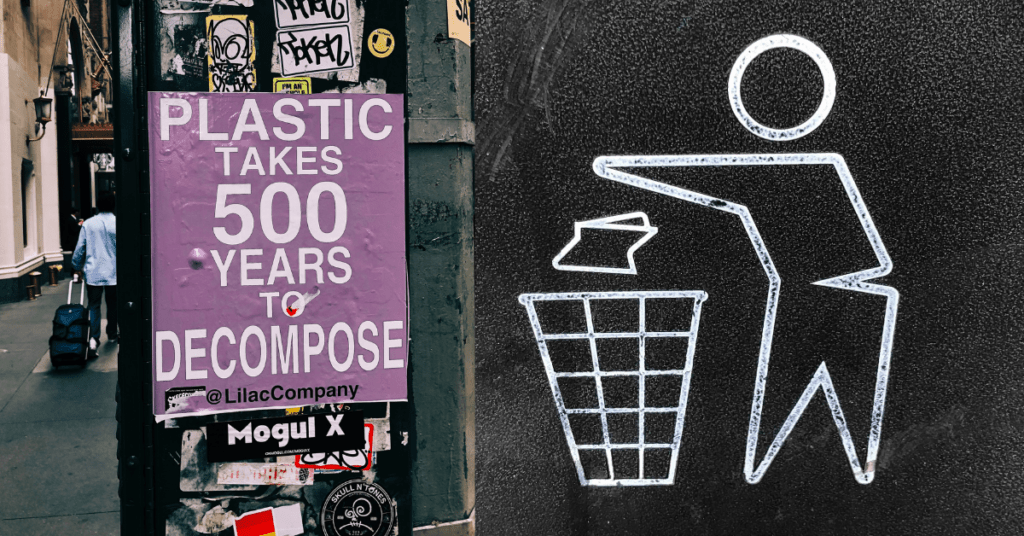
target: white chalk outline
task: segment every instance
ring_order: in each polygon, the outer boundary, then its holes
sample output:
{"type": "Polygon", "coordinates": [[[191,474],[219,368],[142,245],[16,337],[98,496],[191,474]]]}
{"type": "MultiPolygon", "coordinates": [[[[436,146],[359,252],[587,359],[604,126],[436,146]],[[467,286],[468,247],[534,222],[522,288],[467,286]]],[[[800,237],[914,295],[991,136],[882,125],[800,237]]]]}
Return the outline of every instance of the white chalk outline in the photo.
{"type": "Polygon", "coordinates": [[[597,176],[735,215],[740,219],[769,280],[769,286],[747,440],[744,473],[749,484],[758,483],[819,387],[823,390],[856,480],[864,485],[872,482],[879,448],[899,294],[895,288],[867,282],[891,273],[893,264],[842,155],[833,153],[814,154],[727,154],[719,155],[607,156],[594,159],[593,168],[597,176]],[[761,463],[754,469],[781,280],[747,206],[626,173],[615,168],[757,166],[777,166],[781,165],[830,165],[834,167],[879,263],[877,267],[811,283],[817,285],[887,297],[867,453],[866,469],[862,469],[836,393],[824,360],[773,441],[761,463]]]}
{"type": "Polygon", "coordinates": [[[749,131],[762,138],[775,141],[782,141],[800,138],[812,132],[820,126],[830,112],[836,96],[836,76],[830,60],[820,48],[809,40],[791,34],[777,34],[760,39],[749,46],[739,55],[734,64],[728,82],[728,94],[731,107],[738,120],[749,131]],[[750,62],[762,53],[775,48],[791,48],[802,52],[808,56],[817,64],[823,79],[823,94],[821,103],[815,113],[805,122],[795,127],[787,129],[774,129],[766,126],[753,119],[747,111],[741,99],[741,84],[743,75],[750,62]]]}
{"type": "Polygon", "coordinates": [[[702,302],[707,299],[707,294],[701,291],[635,291],[625,292],[526,294],[519,295],[519,301],[526,306],[569,448],[582,486],[634,486],[671,485],[674,481],[685,416],[702,302]],[[544,333],[535,306],[536,301],[583,301],[588,331],[582,333],[544,333]],[[637,332],[595,332],[590,300],[616,300],[635,299],[639,301],[639,323],[637,332]],[[685,331],[651,332],[646,331],[646,303],[647,299],[693,299],[689,330],[685,331]],[[553,367],[546,341],[567,339],[588,340],[592,362],[592,372],[556,372],[553,367]],[[637,371],[601,371],[596,339],[634,338],[638,340],[639,362],[637,371]],[[688,338],[686,361],[683,369],[648,371],[646,367],[646,338],[688,338]],[[606,408],[601,378],[613,376],[636,376],[638,380],[638,406],[634,408],[606,408]],[[595,379],[598,408],[572,409],[566,408],[557,379],[574,377],[595,379]],[[681,382],[680,395],[677,406],[648,408],[645,401],[645,380],[647,376],[667,376],[679,376],[681,382]],[[602,423],[603,442],[599,444],[577,444],[568,419],[570,414],[598,414],[602,423]],[[672,413],[676,413],[676,424],[671,443],[645,443],[645,413],[672,413]],[[607,417],[611,413],[638,413],[638,443],[611,443],[607,417]],[[586,479],[579,452],[581,450],[605,450],[609,479],[586,479]],[[663,479],[645,478],[644,464],[645,452],[654,449],[670,449],[669,475],[663,479]],[[638,478],[616,478],[611,450],[639,450],[638,478]]]}
{"type": "Polygon", "coordinates": [[[637,275],[636,266],[634,256],[635,251],[649,241],[658,231],[657,227],[651,226],[647,214],[640,212],[631,213],[583,221],[575,222],[574,227],[574,237],[551,262],[556,270],[637,275]],[[645,232],[646,234],[627,250],[627,259],[629,268],[599,267],[561,264],[560,262],[581,239],[582,228],[618,230],[636,232],[645,232]],[[624,221],[638,219],[643,220],[643,225],[618,223],[624,221]]]}

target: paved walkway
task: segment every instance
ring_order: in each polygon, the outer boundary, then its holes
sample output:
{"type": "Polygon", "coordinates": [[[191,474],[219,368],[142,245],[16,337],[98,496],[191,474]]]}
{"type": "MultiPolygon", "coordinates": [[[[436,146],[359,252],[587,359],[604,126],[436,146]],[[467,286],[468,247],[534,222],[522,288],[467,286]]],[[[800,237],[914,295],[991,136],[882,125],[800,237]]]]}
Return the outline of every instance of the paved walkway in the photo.
{"type": "Polygon", "coordinates": [[[66,301],[68,282],[64,281],[57,287],[44,286],[39,300],[0,305],[0,487],[0,536],[68,535],[119,535],[119,501],[117,495],[116,454],[115,390],[117,378],[117,346],[102,340],[99,359],[90,361],[84,370],[74,366],[54,370],[50,365],[47,347],[54,310],[66,301]]]}

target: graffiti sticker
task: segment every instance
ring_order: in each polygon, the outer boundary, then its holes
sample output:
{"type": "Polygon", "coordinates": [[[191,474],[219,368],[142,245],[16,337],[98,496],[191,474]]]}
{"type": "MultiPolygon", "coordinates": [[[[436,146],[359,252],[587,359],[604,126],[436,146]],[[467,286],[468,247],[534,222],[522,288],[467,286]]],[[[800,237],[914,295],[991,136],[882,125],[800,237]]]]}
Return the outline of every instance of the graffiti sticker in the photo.
{"type": "Polygon", "coordinates": [[[295,456],[295,466],[299,468],[327,470],[346,470],[350,471],[367,470],[372,467],[373,451],[373,440],[374,426],[369,423],[364,423],[364,432],[365,448],[321,453],[311,453],[295,456]]]}
{"type": "Polygon", "coordinates": [[[348,0],[274,0],[275,16],[278,28],[287,28],[311,26],[349,22],[348,0]]]}
{"type": "Polygon", "coordinates": [[[250,92],[256,89],[255,59],[256,55],[254,23],[244,15],[211,15],[206,18],[207,37],[208,45],[207,51],[209,74],[209,88],[211,92],[250,92]]]}
{"type": "Polygon", "coordinates": [[[346,24],[280,31],[277,35],[277,43],[282,74],[287,75],[322,72],[353,68],[355,64],[350,27],[346,24]]]}

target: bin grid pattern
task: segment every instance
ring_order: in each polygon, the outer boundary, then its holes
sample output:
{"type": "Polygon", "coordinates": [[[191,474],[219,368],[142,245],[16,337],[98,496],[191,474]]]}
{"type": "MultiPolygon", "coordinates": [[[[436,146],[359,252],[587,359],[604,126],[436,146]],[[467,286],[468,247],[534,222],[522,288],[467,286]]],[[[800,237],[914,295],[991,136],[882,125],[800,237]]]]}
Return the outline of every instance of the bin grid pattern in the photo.
{"type": "Polygon", "coordinates": [[[638,486],[671,485],[674,481],[684,421],[702,303],[708,298],[704,291],[635,291],[621,292],[525,294],[519,297],[520,302],[526,307],[568,444],[582,486],[638,486]],[[591,300],[637,300],[639,305],[639,326],[636,332],[595,332],[591,300]],[[543,330],[535,303],[547,301],[581,301],[586,318],[586,333],[548,333],[543,330]],[[646,328],[646,301],[652,299],[693,300],[689,329],[685,331],[665,331],[649,332],[646,328]],[[687,338],[687,346],[684,367],[680,369],[662,370],[646,370],[646,341],[653,338],[687,338]],[[553,340],[588,340],[592,367],[591,371],[555,372],[547,342],[553,340]],[[598,339],[636,339],[639,356],[637,371],[605,371],[601,369],[597,343],[598,339]],[[606,407],[602,379],[615,376],[638,378],[637,407],[615,408],[606,407]],[[678,404],[670,407],[646,407],[645,379],[652,376],[665,376],[678,378],[681,383],[678,404]],[[597,408],[567,408],[558,381],[563,378],[586,378],[595,380],[597,408]],[[595,444],[578,444],[570,425],[569,414],[595,414],[600,416],[603,442],[595,444]],[[674,413],[676,417],[671,443],[650,443],[646,442],[645,415],[652,413],[674,413]],[[608,423],[608,414],[638,414],[638,434],[636,443],[612,443],[608,423]],[[637,451],[639,464],[637,478],[617,478],[612,452],[619,449],[637,451]],[[603,450],[609,478],[587,478],[580,456],[580,450],[603,450]],[[645,455],[649,450],[670,450],[668,475],[652,477],[645,473],[645,455]]]}

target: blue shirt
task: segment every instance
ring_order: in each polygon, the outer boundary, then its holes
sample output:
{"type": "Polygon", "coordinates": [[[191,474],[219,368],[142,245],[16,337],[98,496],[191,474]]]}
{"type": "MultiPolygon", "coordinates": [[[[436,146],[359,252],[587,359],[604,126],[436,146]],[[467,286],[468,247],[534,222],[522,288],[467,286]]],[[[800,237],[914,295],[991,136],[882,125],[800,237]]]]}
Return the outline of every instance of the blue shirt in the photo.
{"type": "Polygon", "coordinates": [[[72,258],[72,265],[75,269],[84,271],[87,284],[95,286],[112,286],[117,284],[116,277],[116,219],[113,213],[100,213],[88,219],[82,224],[78,242],[72,258]]]}

